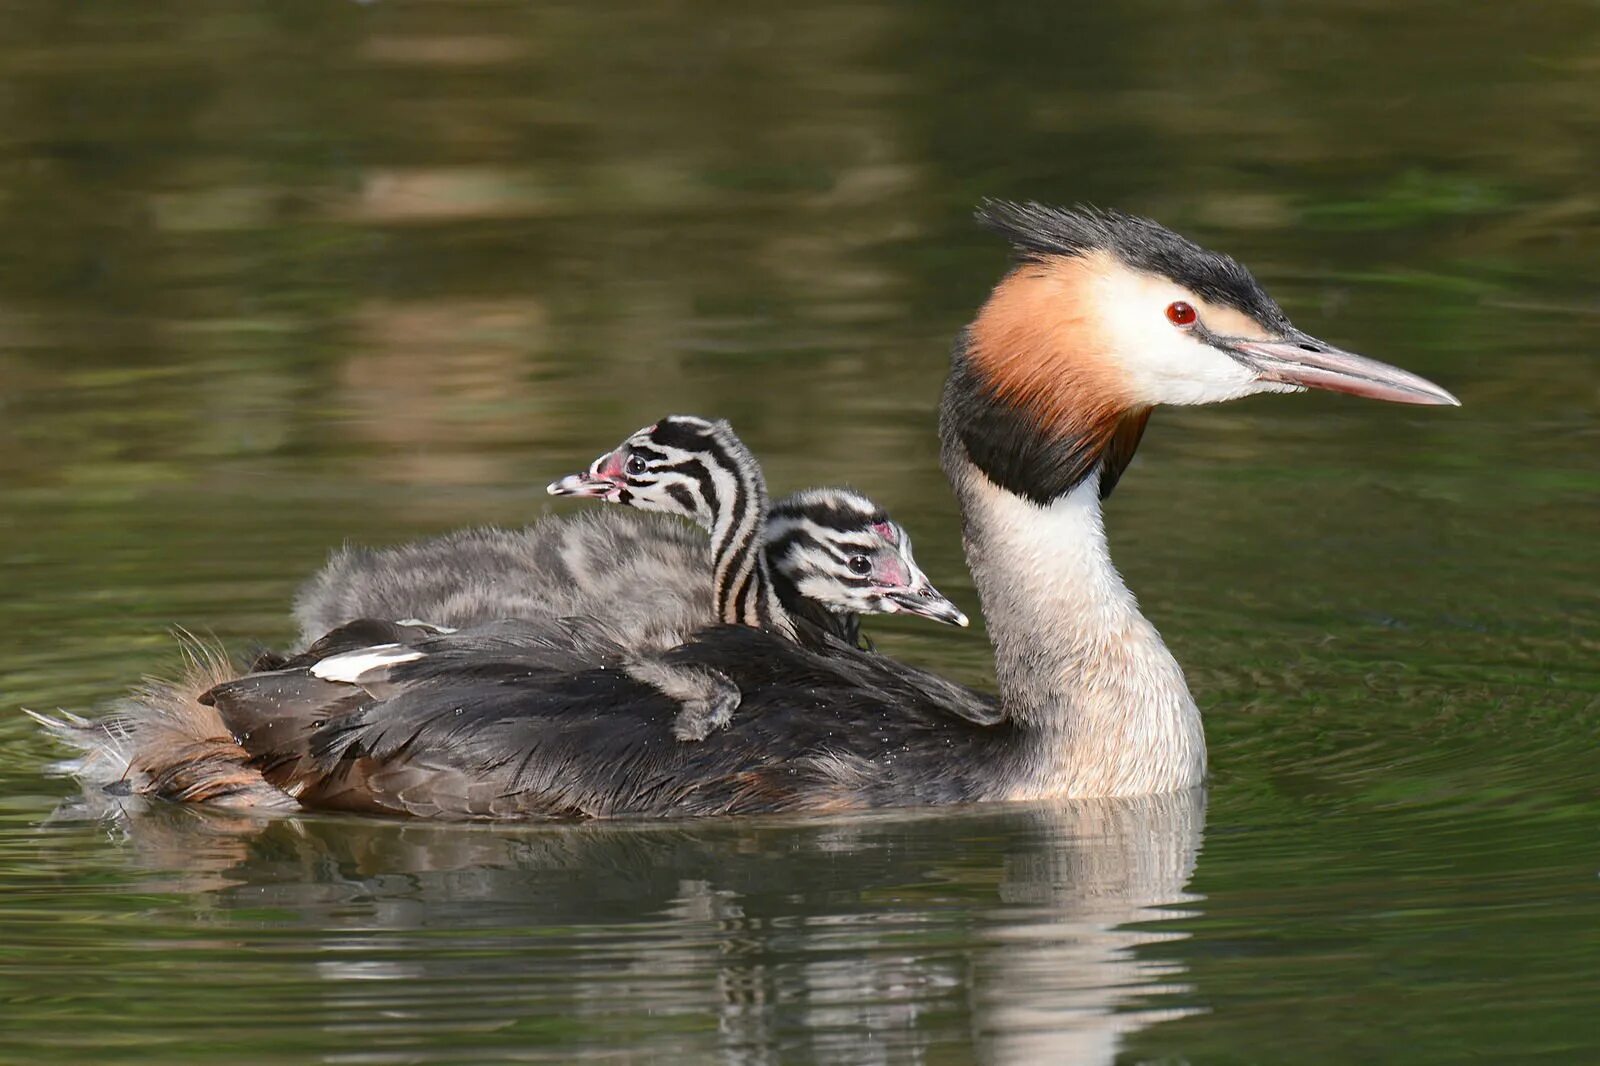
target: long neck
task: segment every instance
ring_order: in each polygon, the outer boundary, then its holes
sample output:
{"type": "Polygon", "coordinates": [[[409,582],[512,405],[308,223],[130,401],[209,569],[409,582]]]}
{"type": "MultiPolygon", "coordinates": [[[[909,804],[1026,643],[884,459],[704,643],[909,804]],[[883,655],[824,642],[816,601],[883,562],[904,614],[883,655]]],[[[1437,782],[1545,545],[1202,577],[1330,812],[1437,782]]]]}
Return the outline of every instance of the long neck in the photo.
{"type": "Polygon", "coordinates": [[[794,624],[779,598],[764,548],[764,531],[768,509],[768,497],[758,465],[740,443],[724,442],[724,453],[706,464],[712,481],[710,534],[712,551],[714,611],[720,621],[766,629],[794,639],[794,624]]]}
{"type": "Polygon", "coordinates": [[[972,462],[947,403],[942,431],[944,465],[962,507],[966,555],[980,596],[994,650],[1002,703],[1009,717],[1019,724],[1024,766],[1014,798],[1135,795],[1168,791],[1198,784],[1204,777],[1205,747],[1199,712],[1189,693],[1181,671],[1112,564],[1102,521],[1098,470],[1045,505],[999,486],[972,462]]]}

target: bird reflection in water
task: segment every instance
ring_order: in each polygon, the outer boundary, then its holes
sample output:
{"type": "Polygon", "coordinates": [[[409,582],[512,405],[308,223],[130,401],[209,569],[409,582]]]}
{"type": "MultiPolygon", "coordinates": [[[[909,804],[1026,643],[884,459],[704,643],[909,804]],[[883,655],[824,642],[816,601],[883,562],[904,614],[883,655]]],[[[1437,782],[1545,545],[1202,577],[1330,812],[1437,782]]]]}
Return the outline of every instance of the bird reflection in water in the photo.
{"type": "Polygon", "coordinates": [[[259,950],[263,913],[275,938],[291,930],[317,1005],[303,1021],[334,1032],[382,1034],[385,1046],[492,1041],[484,1049],[536,1048],[549,1018],[575,1027],[576,1040],[707,1061],[761,1063],[811,1056],[824,1061],[919,1061],[937,1049],[967,1049],[985,1062],[1110,1063],[1128,1033],[1193,1012],[1176,994],[1184,991],[1180,964],[1162,958],[1160,943],[1184,936],[1149,924],[1184,915],[1204,822],[1204,793],[1193,791],[1144,798],[893,813],[847,819],[771,818],[672,823],[463,826],[316,817],[261,819],[164,804],[118,808],[113,816],[142,890],[175,893],[203,908],[213,936],[192,948],[222,956],[259,950]]]}

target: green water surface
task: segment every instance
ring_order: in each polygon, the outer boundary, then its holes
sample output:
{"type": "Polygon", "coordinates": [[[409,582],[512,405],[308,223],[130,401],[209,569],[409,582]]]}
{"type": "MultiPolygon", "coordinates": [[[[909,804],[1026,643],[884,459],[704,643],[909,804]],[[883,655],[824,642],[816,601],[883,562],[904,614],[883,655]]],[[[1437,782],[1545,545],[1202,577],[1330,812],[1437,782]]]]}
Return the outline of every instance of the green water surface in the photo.
{"type": "MultiPolygon", "coordinates": [[[[1528,5],[1366,2],[988,5],[938,0],[808,4],[13,0],[0,11],[0,1018],[0,1062],[1437,1063],[1600,1062],[1600,9],[1587,0],[1528,5]],[[292,590],[344,539],[385,544],[473,523],[519,523],[553,508],[541,486],[668,411],[728,417],[761,456],[774,489],[849,482],[892,508],[937,584],[976,612],[932,430],[948,346],[1006,261],[967,216],[983,195],[1093,201],[1148,213],[1248,262],[1304,329],[1433,378],[1463,398],[1461,410],[1401,408],[1318,394],[1159,413],[1107,513],[1118,564],[1183,664],[1206,717],[1213,777],[1206,793],[1156,801],[663,825],[488,827],[90,807],[48,765],[62,755],[15,708],[90,710],[177,664],[175,625],[245,650],[289,639],[292,590]]],[[[980,685],[992,681],[983,633],[881,619],[869,626],[881,649],[980,685]]]]}

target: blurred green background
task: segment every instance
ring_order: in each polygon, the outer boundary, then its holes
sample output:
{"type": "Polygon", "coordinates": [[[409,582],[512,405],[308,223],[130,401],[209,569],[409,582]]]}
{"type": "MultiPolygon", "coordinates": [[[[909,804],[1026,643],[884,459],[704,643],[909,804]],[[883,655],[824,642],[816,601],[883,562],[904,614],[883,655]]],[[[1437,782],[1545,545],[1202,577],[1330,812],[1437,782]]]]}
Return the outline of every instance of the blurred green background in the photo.
{"type": "MultiPolygon", "coordinates": [[[[874,495],[911,529],[934,581],[975,610],[933,438],[933,412],[951,339],[1004,268],[1005,251],[968,221],[981,196],[1093,202],[1145,213],[1247,262],[1304,329],[1437,380],[1464,400],[1455,412],[1310,396],[1159,413],[1108,514],[1119,565],[1178,655],[1207,714],[1214,779],[1204,811],[1005,810],[851,824],[786,822],[619,829],[441,829],[335,819],[232,823],[166,810],[108,819],[70,808],[71,784],[45,775],[56,750],[17,714],[0,718],[0,1060],[249,1061],[990,1061],[1313,1062],[1594,1061],[1600,1051],[1587,985],[1600,965],[1595,732],[1600,712],[1600,8],[1585,0],[1526,6],[1354,2],[1050,5],[881,2],[843,4],[213,3],[11,2],[0,11],[0,562],[0,705],[88,709],[177,664],[174,625],[244,647],[287,640],[292,590],[343,539],[383,544],[472,523],[518,523],[551,509],[543,484],[669,411],[731,417],[778,489],[847,482],[874,495]]],[[[870,626],[882,649],[986,684],[988,649],[975,633],[885,619],[870,626]]]]}

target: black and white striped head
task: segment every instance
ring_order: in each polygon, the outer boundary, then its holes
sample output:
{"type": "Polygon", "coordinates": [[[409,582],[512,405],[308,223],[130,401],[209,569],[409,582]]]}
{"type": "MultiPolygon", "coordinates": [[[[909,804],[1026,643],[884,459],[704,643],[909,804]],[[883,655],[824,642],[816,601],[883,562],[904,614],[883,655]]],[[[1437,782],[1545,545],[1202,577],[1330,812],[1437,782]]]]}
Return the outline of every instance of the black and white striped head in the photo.
{"type": "Polygon", "coordinates": [[[769,565],[779,576],[790,582],[799,594],[837,613],[908,613],[963,627],[969,623],[965,614],[935,588],[913,558],[909,534],[870,499],[849,489],[828,488],[807,490],[773,503],[767,522],[766,543],[769,565]]]}
{"type": "Polygon", "coordinates": [[[726,421],[674,415],[635,432],[614,449],[598,457],[586,471],[561,478],[547,486],[551,495],[591,498],[688,518],[710,530],[722,510],[730,506],[740,484],[760,484],[753,458],[726,421]]]}

